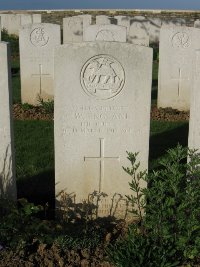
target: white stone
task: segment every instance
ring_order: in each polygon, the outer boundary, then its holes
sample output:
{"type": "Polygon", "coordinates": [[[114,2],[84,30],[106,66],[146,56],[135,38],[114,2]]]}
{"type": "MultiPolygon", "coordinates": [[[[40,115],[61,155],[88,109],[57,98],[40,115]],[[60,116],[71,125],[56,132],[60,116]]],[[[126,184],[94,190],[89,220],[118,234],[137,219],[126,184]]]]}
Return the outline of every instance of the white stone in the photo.
{"type": "Polygon", "coordinates": [[[76,16],[63,18],[63,42],[64,44],[70,42],[82,42],[83,40],[83,32],[91,23],[91,15],[78,15],[80,16],[76,16]]]}
{"type": "Polygon", "coordinates": [[[1,22],[1,16],[0,19],[0,42],[1,40],[1,33],[2,29],[1,22]]]}
{"type": "Polygon", "coordinates": [[[115,18],[117,21],[117,25],[126,27],[127,29],[127,35],[128,35],[130,27],[130,17],[126,16],[115,16],[115,18]]]}
{"type": "Polygon", "coordinates": [[[122,42],[126,42],[127,38],[127,28],[122,26],[113,25],[109,24],[111,25],[92,25],[85,29],[83,36],[83,40],[86,41],[109,41],[122,42]]]}
{"type": "Polygon", "coordinates": [[[18,35],[20,27],[27,24],[33,23],[37,21],[39,24],[41,21],[41,14],[0,14],[1,19],[2,23],[2,28],[5,28],[8,32],[9,34],[13,34],[18,35]]]}
{"type": "Polygon", "coordinates": [[[161,108],[169,107],[180,110],[189,110],[190,106],[190,94],[192,82],[193,50],[200,48],[200,30],[195,28],[190,27],[168,26],[162,26],[160,34],[159,61],[158,94],[158,107],[163,107],[161,108]]]}
{"type": "Polygon", "coordinates": [[[186,24],[186,20],[181,18],[175,18],[173,19],[168,20],[166,19],[162,19],[162,26],[185,26],[186,24]]]}
{"type": "Polygon", "coordinates": [[[23,26],[24,25],[33,23],[32,18],[33,17],[29,14],[23,14],[19,17],[21,17],[21,21],[20,26],[23,26]]]}
{"type": "Polygon", "coordinates": [[[42,22],[41,15],[42,14],[32,14],[32,23],[41,23],[42,22]]]}
{"type": "Polygon", "coordinates": [[[96,23],[97,25],[106,24],[106,25],[111,24],[111,17],[104,15],[97,15],[96,18],[96,23]]]}
{"type": "Polygon", "coordinates": [[[42,24],[33,24],[25,25],[20,31],[19,40],[20,48],[20,52],[21,92],[22,103],[27,103],[35,105],[39,104],[39,97],[45,101],[52,100],[54,95],[53,88],[53,75],[54,71],[53,62],[53,51],[55,46],[61,44],[60,37],[60,26],[55,24],[40,23],[42,24]]]}
{"type": "Polygon", "coordinates": [[[194,62],[195,62],[193,69],[193,84],[191,92],[190,111],[189,130],[188,143],[188,147],[191,149],[196,149],[200,150],[200,115],[199,117],[200,111],[200,89],[199,91],[200,83],[200,50],[196,50],[198,51],[194,52],[195,56],[194,62]]]}
{"type": "Polygon", "coordinates": [[[200,28],[200,20],[198,18],[196,21],[195,19],[194,26],[196,28],[200,28]]]}
{"type": "Polygon", "coordinates": [[[14,159],[13,132],[12,113],[11,82],[11,78],[10,65],[9,63],[11,59],[10,54],[10,48],[8,43],[0,42],[0,60],[1,64],[0,73],[0,102],[1,100],[0,109],[0,198],[6,198],[16,200],[16,185],[15,172],[14,159]]]}
{"type": "Polygon", "coordinates": [[[161,23],[161,19],[159,18],[148,18],[148,29],[149,39],[150,37],[149,42],[152,43],[158,43],[160,38],[160,33],[161,23]]]}
{"type": "Polygon", "coordinates": [[[136,16],[130,19],[130,27],[128,37],[128,41],[131,43],[144,46],[149,46],[149,41],[148,26],[149,28],[148,22],[144,17],[138,16],[136,16]]]}
{"type": "MultiPolygon", "coordinates": [[[[55,49],[55,96],[54,100],[55,106],[54,123],[55,145],[55,177],[57,201],[57,208],[61,210],[62,202],[67,194],[75,204],[83,203],[89,200],[98,206],[98,216],[113,216],[124,218],[126,209],[125,195],[130,193],[128,182],[132,179],[121,168],[130,164],[127,158],[126,151],[139,152],[138,159],[141,163],[141,171],[148,168],[149,129],[150,119],[150,107],[152,72],[152,48],[117,42],[82,42],[60,46],[55,49]],[[101,195],[99,202],[96,197],[104,193],[108,196],[101,195]],[[63,190],[65,193],[60,194],[63,190]]],[[[146,185],[141,183],[141,187],[146,185]]]]}

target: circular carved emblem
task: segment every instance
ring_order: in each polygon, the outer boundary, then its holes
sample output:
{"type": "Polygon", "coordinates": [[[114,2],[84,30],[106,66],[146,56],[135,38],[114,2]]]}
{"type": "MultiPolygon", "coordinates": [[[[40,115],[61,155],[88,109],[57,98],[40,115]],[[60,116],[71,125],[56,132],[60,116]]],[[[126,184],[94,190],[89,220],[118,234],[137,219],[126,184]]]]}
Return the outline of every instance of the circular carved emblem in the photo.
{"type": "Polygon", "coordinates": [[[105,55],[97,55],[88,60],[84,65],[81,71],[81,83],[84,90],[87,94],[97,99],[101,99],[103,100],[112,98],[119,94],[122,89],[124,85],[125,79],[125,74],[123,68],[119,62],[111,56],[105,55]]]}
{"type": "Polygon", "coordinates": [[[188,34],[184,32],[179,32],[175,34],[174,34],[172,38],[172,45],[175,47],[182,48],[186,48],[190,46],[190,38],[188,34]]]}
{"type": "Polygon", "coordinates": [[[33,45],[39,47],[45,46],[48,42],[49,41],[49,37],[46,33],[42,27],[37,27],[39,28],[35,28],[31,33],[30,36],[30,40],[33,45]]]}

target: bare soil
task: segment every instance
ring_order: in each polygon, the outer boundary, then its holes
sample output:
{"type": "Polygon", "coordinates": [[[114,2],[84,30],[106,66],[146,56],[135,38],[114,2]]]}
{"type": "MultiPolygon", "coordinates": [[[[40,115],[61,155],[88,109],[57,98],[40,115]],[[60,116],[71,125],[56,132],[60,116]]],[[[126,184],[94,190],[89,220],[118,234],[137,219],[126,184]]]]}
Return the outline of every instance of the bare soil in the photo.
{"type": "MultiPolygon", "coordinates": [[[[31,106],[27,108],[20,104],[14,104],[13,107],[13,115],[15,119],[24,120],[53,120],[53,113],[49,113],[41,106],[31,106]]],[[[152,120],[161,121],[188,121],[189,119],[189,112],[181,111],[175,110],[177,109],[167,108],[160,108],[158,109],[154,104],[151,109],[151,118],[152,120]]]]}

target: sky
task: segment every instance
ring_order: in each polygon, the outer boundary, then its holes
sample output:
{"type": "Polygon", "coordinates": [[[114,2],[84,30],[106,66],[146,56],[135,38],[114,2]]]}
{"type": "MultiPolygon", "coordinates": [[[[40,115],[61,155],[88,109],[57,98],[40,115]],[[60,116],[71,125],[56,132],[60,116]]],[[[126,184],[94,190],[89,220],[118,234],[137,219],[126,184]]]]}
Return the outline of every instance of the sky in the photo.
{"type": "Polygon", "coordinates": [[[24,10],[31,9],[35,10],[40,9],[168,9],[191,10],[200,10],[200,0],[0,0],[0,10],[14,10],[18,9],[18,10],[22,9],[24,10]]]}

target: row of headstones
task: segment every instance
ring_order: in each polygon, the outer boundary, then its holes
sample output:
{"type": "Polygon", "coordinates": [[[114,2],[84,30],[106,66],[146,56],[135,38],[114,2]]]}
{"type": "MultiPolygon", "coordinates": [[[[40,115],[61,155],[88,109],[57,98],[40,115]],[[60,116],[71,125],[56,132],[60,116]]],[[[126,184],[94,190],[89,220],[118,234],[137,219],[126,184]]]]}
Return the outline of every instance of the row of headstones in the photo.
{"type": "Polygon", "coordinates": [[[20,27],[27,24],[36,23],[41,23],[41,14],[0,14],[1,28],[2,29],[6,29],[8,33],[9,34],[13,34],[18,35],[20,27]]]}
{"type": "MultiPolygon", "coordinates": [[[[200,29],[192,27],[174,26],[161,26],[159,50],[159,66],[158,89],[158,107],[169,107],[180,110],[188,111],[190,108],[190,94],[193,76],[193,51],[200,48],[200,29]]],[[[53,65],[53,52],[55,47],[61,44],[60,29],[60,25],[41,23],[43,24],[30,24],[23,27],[20,31],[20,58],[21,80],[21,92],[22,102],[37,105],[40,98],[45,101],[52,100],[54,96],[53,83],[54,70],[53,65]]],[[[125,26],[109,25],[104,24],[100,25],[89,25],[91,16],[85,15],[81,19],[78,17],[64,18],[64,44],[88,41],[104,41],[127,42],[127,29],[125,26]]]]}
{"type": "MultiPolygon", "coordinates": [[[[155,18],[151,17],[149,18],[142,16],[117,16],[111,17],[104,15],[97,15],[96,18],[96,24],[100,25],[103,24],[114,24],[127,27],[128,39],[130,42],[135,40],[135,31],[140,31],[141,41],[146,43],[145,36],[148,35],[150,43],[158,42],[159,40],[160,29],[162,25],[167,25],[186,26],[186,20],[181,18],[175,18],[171,20],[167,20],[159,18],[155,18]]],[[[14,34],[18,35],[20,27],[23,25],[33,23],[41,23],[42,14],[25,14],[0,14],[2,27],[6,29],[9,34],[14,34]]],[[[87,24],[92,24],[92,15],[78,15],[73,17],[78,21],[76,21],[79,33],[82,31],[80,25],[81,21],[79,20],[83,19],[84,28],[87,24]]],[[[194,23],[194,27],[200,27],[200,21],[196,20],[194,23]]],[[[64,18],[64,27],[67,27],[64,18]]],[[[73,40],[81,40],[78,37],[73,40]]],[[[68,21],[66,18],[66,22],[68,21]]],[[[67,42],[67,35],[66,40],[67,42]]]]}
{"type": "MultiPolygon", "coordinates": [[[[121,218],[126,217],[128,205],[124,196],[130,193],[128,184],[129,176],[122,170],[121,166],[127,166],[126,151],[139,151],[140,170],[148,169],[149,136],[152,76],[152,48],[119,42],[82,42],[56,46],[53,59],[54,77],[55,110],[54,117],[55,163],[55,178],[57,201],[57,210],[62,211],[62,201],[68,196],[72,197],[72,207],[93,201],[98,205],[98,216],[115,216],[121,218]]],[[[16,198],[16,188],[14,172],[13,149],[11,113],[11,101],[9,93],[11,93],[11,79],[10,74],[8,44],[0,43],[0,52],[1,65],[0,72],[0,96],[1,102],[0,109],[0,155],[1,181],[0,185],[1,195],[16,198]]],[[[200,148],[199,128],[200,94],[199,90],[200,80],[199,70],[200,62],[200,52],[197,51],[196,58],[193,93],[191,104],[189,147],[194,148],[200,148]]],[[[54,32],[51,37],[56,37],[54,32]]]]}

